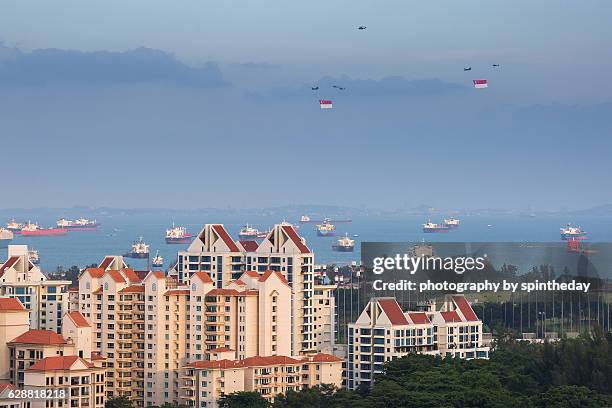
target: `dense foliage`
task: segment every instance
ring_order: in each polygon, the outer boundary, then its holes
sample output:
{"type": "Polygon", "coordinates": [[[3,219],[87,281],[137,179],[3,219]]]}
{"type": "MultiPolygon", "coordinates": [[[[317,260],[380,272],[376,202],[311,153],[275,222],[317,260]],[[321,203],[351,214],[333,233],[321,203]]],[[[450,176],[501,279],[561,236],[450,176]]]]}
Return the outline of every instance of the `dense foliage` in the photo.
{"type": "Polygon", "coordinates": [[[105,404],[105,408],[132,408],[132,404],[128,397],[119,396],[121,397],[114,397],[106,400],[105,404]]]}
{"type": "MultiPolygon", "coordinates": [[[[356,408],[368,407],[437,408],[498,407],[519,406],[523,408],[559,408],[563,407],[590,408],[612,406],[612,335],[596,330],[591,336],[545,344],[529,344],[512,340],[499,342],[490,360],[464,360],[421,355],[412,355],[387,363],[385,374],[377,377],[375,385],[370,389],[363,388],[357,391],[337,390],[331,387],[322,387],[287,393],[276,398],[273,408],[349,407],[356,408]]],[[[246,405],[245,399],[242,405],[225,405],[225,407],[262,407],[263,399],[254,397],[258,405],[246,405]]]]}
{"type": "Polygon", "coordinates": [[[269,405],[265,399],[257,392],[237,392],[222,397],[219,401],[219,408],[241,408],[245,407],[254,408],[267,408],[269,405]]]}

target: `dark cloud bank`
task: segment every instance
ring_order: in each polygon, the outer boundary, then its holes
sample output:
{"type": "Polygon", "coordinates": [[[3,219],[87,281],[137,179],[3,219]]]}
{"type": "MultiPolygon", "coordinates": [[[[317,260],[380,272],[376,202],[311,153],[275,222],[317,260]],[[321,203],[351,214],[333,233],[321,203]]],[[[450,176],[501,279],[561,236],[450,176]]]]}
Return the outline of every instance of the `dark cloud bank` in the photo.
{"type": "Polygon", "coordinates": [[[73,82],[98,85],[157,82],[200,88],[220,87],[228,85],[216,63],[211,62],[199,67],[191,67],[178,60],[171,54],[147,48],[143,48],[122,52],[111,52],[107,51],[85,52],[55,49],[39,49],[28,53],[0,46],[0,83],[16,86],[23,85],[43,85],[61,82],[73,82]]]}

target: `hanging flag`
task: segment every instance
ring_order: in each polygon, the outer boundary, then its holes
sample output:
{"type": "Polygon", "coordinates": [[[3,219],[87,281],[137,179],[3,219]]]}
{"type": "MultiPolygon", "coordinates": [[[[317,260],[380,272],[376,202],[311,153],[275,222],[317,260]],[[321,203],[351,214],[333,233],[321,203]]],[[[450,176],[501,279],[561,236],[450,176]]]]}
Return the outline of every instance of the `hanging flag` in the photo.
{"type": "Polygon", "coordinates": [[[479,89],[486,88],[488,87],[488,83],[487,80],[482,80],[482,79],[480,80],[473,80],[474,88],[479,89]]]}
{"type": "Polygon", "coordinates": [[[334,106],[332,106],[332,101],[330,100],[319,100],[321,110],[322,109],[330,109],[334,106]]]}

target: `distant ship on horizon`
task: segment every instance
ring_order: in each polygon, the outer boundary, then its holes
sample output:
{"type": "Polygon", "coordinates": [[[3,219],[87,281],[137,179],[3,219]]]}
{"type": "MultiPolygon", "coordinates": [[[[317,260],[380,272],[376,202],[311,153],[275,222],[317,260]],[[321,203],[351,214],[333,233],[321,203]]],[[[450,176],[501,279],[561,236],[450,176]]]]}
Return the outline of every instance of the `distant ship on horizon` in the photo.
{"type": "Polygon", "coordinates": [[[580,228],[582,227],[573,227],[569,222],[566,227],[560,228],[561,238],[563,240],[583,240],[587,238],[587,233],[580,228]]]}
{"type": "Polygon", "coordinates": [[[15,219],[11,219],[6,225],[6,229],[7,229],[15,234],[20,234],[21,230],[25,225],[26,224],[16,222],[15,219]]]}
{"type": "Polygon", "coordinates": [[[168,244],[179,244],[190,243],[193,237],[193,234],[189,233],[185,227],[177,226],[176,227],[173,222],[172,228],[166,230],[165,242],[168,244]]]}
{"type": "Polygon", "coordinates": [[[239,236],[243,238],[253,238],[258,237],[259,231],[251,226],[247,223],[247,224],[243,226],[239,232],[239,236]]]}
{"type": "Polygon", "coordinates": [[[422,224],[422,229],[424,233],[432,233],[445,232],[449,232],[451,228],[448,226],[444,224],[440,224],[432,223],[431,221],[427,221],[429,222],[422,224]]]}
{"type": "Polygon", "coordinates": [[[456,218],[452,217],[448,219],[444,219],[444,225],[452,229],[454,229],[459,228],[461,221],[458,219],[454,219],[456,218]]]}
{"type": "Polygon", "coordinates": [[[61,228],[42,228],[37,224],[29,221],[21,230],[21,236],[61,236],[67,234],[67,229],[61,228]]]}
{"type": "Polygon", "coordinates": [[[146,244],[143,240],[143,237],[140,237],[139,240],[133,242],[132,246],[130,251],[123,255],[129,258],[144,259],[149,257],[149,249],[150,245],[146,244]]]}
{"type": "Polygon", "coordinates": [[[317,235],[320,236],[326,237],[335,235],[335,225],[331,224],[331,222],[329,222],[329,219],[325,219],[322,224],[318,224],[316,227],[317,235]]]}
{"type": "Polygon", "coordinates": [[[59,228],[71,230],[97,230],[100,224],[95,220],[90,220],[82,217],[75,220],[69,220],[65,218],[60,218],[56,223],[57,227],[59,228]]]}
{"type": "Polygon", "coordinates": [[[342,252],[353,252],[354,250],[355,244],[355,240],[349,238],[348,233],[345,233],[345,236],[338,239],[336,243],[337,244],[332,245],[332,249],[335,251],[342,252]]]}
{"type": "Polygon", "coordinates": [[[164,261],[163,257],[159,255],[159,249],[158,251],[157,249],[156,254],[152,261],[152,266],[155,267],[159,268],[163,266],[164,261]]]}

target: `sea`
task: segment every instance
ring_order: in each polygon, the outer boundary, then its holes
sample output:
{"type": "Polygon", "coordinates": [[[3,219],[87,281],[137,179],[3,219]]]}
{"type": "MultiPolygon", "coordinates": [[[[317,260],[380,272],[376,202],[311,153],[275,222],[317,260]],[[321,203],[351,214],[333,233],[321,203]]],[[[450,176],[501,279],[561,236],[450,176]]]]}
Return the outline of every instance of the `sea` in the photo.
{"type": "MultiPolygon", "coordinates": [[[[424,240],[431,242],[560,242],[560,228],[570,222],[581,227],[588,232],[589,242],[612,242],[612,216],[581,216],[576,219],[570,219],[566,216],[461,216],[461,227],[446,233],[422,233],[421,225],[429,219],[425,216],[364,216],[353,218],[350,223],[336,223],[336,237],[318,237],[313,223],[300,224],[298,220],[285,220],[299,226],[298,233],[305,238],[307,244],[315,254],[315,263],[344,265],[360,261],[360,247],[362,242],[420,242],[424,240]],[[357,242],[353,253],[342,253],[333,251],[332,246],[338,238],[347,234],[357,242]]],[[[16,235],[11,244],[24,244],[39,251],[41,268],[46,272],[54,272],[59,267],[68,268],[74,265],[81,267],[98,263],[107,255],[122,255],[130,250],[132,242],[142,237],[150,246],[151,260],[157,251],[165,259],[164,269],[175,262],[178,251],[186,249],[188,245],[165,244],[165,230],[173,225],[186,227],[195,237],[205,223],[222,223],[236,240],[242,226],[247,223],[260,230],[266,230],[284,219],[265,216],[246,218],[240,215],[222,216],[212,218],[193,216],[167,218],[156,216],[125,216],[115,215],[106,217],[95,217],[101,225],[97,231],[69,231],[66,236],[43,237],[27,237],[16,235]]],[[[31,219],[44,227],[54,226],[58,217],[32,215],[31,219]]],[[[137,269],[146,269],[147,260],[127,259],[128,264],[137,269]]],[[[6,259],[7,248],[0,250],[0,259],[6,259]]],[[[442,222],[442,219],[431,217],[432,222],[442,222]]]]}

